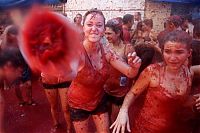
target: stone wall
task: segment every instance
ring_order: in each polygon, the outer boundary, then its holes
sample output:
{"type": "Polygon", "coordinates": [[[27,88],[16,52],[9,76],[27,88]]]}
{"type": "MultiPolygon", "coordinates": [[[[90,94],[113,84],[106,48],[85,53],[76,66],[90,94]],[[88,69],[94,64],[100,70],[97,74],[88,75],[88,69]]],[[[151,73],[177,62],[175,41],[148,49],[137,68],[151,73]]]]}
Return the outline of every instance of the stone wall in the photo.
{"type": "Polygon", "coordinates": [[[137,12],[138,11],[142,13],[142,16],[144,16],[145,2],[145,0],[68,0],[68,3],[66,4],[66,8],[65,8],[68,18],[70,18],[70,20],[74,20],[73,19],[77,13],[82,13],[80,14],[84,15],[86,11],[92,8],[97,8],[102,10],[106,18],[106,20],[108,20],[115,17],[121,17],[125,14],[130,13],[128,14],[133,14],[133,12],[137,12]]]}
{"type": "Polygon", "coordinates": [[[164,28],[164,22],[166,18],[170,16],[171,12],[171,4],[169,3],[155,2],[149,1],[151,0],[146,0],[145,5],[145,16],[143,17],[148,18],[152,18],[154,23],[154,30],[158,32],[162,31],[164,28]]]}
{"type": "Polygon", "coordinates": [[[86,11],[92,8],[97,8],[102,10],[107,20],[108,20],[115,17],[121,17],[125,14],[130,13],[128,14],[133,14],[133,12],[137,12],[137,11],[141,12],[142,16],[142,18],[152,18],[154,22],[154,27],[155,31],[159,32],[159,31],[163,30],[164,20],[166,17],[170,16],[171,12],[171,3],[154,2],[151,0],[68,0],[67,4],[65,4],[65,11],[68,17],[72,22],[73,20],[73,19],[77,13],[82,13],[80,14],[84,15],[86,11]]]}

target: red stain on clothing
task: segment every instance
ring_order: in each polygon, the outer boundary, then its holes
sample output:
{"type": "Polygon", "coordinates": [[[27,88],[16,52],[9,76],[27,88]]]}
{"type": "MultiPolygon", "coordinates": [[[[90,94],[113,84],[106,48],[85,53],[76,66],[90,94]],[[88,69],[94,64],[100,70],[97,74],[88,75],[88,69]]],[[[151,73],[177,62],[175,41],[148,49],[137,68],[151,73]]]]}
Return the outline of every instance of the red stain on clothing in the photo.
{"type": "Polygon", "coordinates": [[[71,85],[68,91],[68,99],[70,107],[91,111],[95,109],[101,100],[104,94],[104,91],[103,86],[108,77],[108,64],[106,60],[104,51],[101,49],[103,57],[103,67],[99,70],[95,70],[95,69],[92,65],[86,53],[86,61],[84,66],[80,72],[79,70],[77,77],[73,80],[71,85]]]}

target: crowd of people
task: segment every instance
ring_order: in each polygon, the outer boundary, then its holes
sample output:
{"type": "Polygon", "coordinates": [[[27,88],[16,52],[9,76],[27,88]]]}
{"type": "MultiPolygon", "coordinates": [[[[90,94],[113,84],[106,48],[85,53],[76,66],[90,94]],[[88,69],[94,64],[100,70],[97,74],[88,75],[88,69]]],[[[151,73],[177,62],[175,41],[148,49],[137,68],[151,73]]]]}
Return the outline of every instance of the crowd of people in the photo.
{"type": "MultiPolygon", "coordinates": [[[[200,56],[200,20],[193,21],[188,17],[173,15],[168,17],[163,25],[164,30],[157,34],[154,28],[152,19],[146,19],[142,20],[141,13],[137,12],[108,20],[104,16],[101,10],[95,9],[91,9],[84,14],[86,15],[77,14],[74,19],[74,26],[77,30],[80,37],[81,56],[79,66],[77,70],[76,76],[69,80],[64,74],[58,76],[42,71],[37,75],[42,79],[38,81],[43,85],[44,91],[48,100],[53,121],[54,133],[60,126],[57,109],[59,95],[62,108],[67,127],[66,133],[89,133],[91,124],[93,122],[98,133],[124,133],[127,131],[133,133],[196,133],[200,132],[198,128],[200,123],[199,119],[200,105],[200,92],[198,84],[198,78],[200,74],[199,58],[200,56]],[[90,118],[94,119],[91,122],[90,118]]],[[[6,28],[1,36],[0,69],[0,133],[5,133],[3,125],[4,103],[5,98],[3,94],[7,87],[16,89],[16,95],[20,106],[28,105],[37,107],[37,102],[32,97],[32,89],[31,80],[34,73],[28,65],[31,60],[20,47],[21,40],[19,40],[19,35],[24,26],[22,23],[28,13],[21,10],[15,10],[10,12],[10,16],[14,23],[6,28]],[[21,89],[26,88],[28,100],[26,102],[21,94],[21,89]]],[[[41,46],[34,47],[34,51],[39,51],[39,57],[36,53],[37,58],[43,58],[46,53],[50,51],[50,53],[61,46],[64,41],[62,34],[67,34],[67,30],[63,29],[63,25],[58,25],[50,23],[47,30],[43,27],[39,27],[41,32],[36,35],[39,41],[25,40],[31,44],[39,42],[41,46]],[[48,34],[52,28],[56,29],[54,36],[48,34]]],[[[51,60],[52,64],[59,63],[52,59],[62,60],[64,56],[57,56],[55,55],[50,58],[46,58],[51,60]]],[[[68,42],[73,43],[73,36],[70,37],[68,42]]],[[[32,28],[37,29],[37,25],[32,24],[32,28]]],[[[69,46],[74,44],[64,44],[69,46]]],[[[33,31],[35,35],[37,30],[33,31]]],[[[27,36],[33,35],[31,33],[27,36]]]]}

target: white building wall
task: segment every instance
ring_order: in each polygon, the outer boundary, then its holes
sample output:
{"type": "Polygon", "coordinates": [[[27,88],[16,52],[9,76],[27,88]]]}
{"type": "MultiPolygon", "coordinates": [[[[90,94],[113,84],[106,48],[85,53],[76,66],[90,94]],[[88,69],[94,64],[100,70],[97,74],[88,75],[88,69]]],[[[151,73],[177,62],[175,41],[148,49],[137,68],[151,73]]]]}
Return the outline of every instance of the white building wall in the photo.
{"type": "Polygon", "coordinates": [[[102,10],[106,18],[106,20],[108,20],[115,17],[121,17],[126,14],[129,13],[129,14],[133,14],[133,12],[141,12],[142,16],[144,16],[145,2],[145,0],[68,0],[67,4],[65,6],[65,11],[69,19],[73,21],[73,19],[77,13],[82,13],[80,14],[84,15],[86,11],[92,8],[96,8],[102,10]]]}
{"type": "Polygon", "coordinates": [[[150,0],[146,0],[145,5],[145,17],[143,18],[149,18],[153,19],[153,23],[154,23],[153,27],[156,32],[160,32],[160,31],[164,30],[164,21],[170,16],[171,12],[171,4],[169,3],[157,2],[153,2],[150,0]]]}
{"type": "Polygon", "coordinates": [[[164,22],[166,18],[170,16],[171,10],[171,4],[169,3],[158,2],[154,2],[151,0],[68,0],[67,4],[65,4],[65,12],[70,20],[73,21],[73,19],[77,13],[84,15],[86,11],[92,8],[97,8],[103,11],[104,14],[106,18],[106,20],[117,17],[121,17],[127,13],[132,14],[135,12],[141,12],[142,16],[142,18],[152,18],[154,22],[154,30],[158,32],[159,32],[164,29],[163,28],[164,22]]]}

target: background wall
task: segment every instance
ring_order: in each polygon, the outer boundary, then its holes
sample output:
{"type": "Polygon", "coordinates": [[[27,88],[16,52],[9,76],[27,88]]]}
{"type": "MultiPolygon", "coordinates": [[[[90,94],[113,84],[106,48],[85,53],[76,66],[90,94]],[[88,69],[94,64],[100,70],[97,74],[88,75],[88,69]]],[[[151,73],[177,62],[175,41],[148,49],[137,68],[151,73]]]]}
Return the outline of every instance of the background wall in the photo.
{"type": "Polygon", "coordinates": [[[152,18],[154,23],[154,27],[155,31],[159,32],[163,30],[164,28],[164,22],[166,18],[170,16],[171,12],[171,6],[173,6],[169,3],[155,2],[149,1],[151,0],[146,0],[145,7],[145,18],[152,18]]]}
{"type": "Polygon", "coordinates": [[[154,22],[154,29],[158,32],[162,30],[163,30],[164,20],[166,17],[170,16],[171,12],[171,4],[169,3],[153,2],[149,0],[97,0],[90,0],[92,1],[86,0],[68,0],[67,4],[65,4],[65,11],[69,19],[73,21],[73,19],[77,13],[81,13],[83,15],[88,10],[92,8],[97,8],[102,10],[107,20],[108,20],[115,17],[121,17],[127,13],[132,14],[135,12],[141,12],[142,16],[142,18],[152,18],[154,22]]]}
{"type": "Polygon", "coordinates": [[[80,14],[84,15],[86,11],[92,8],[97,8],[102,10],[107,20],[108,20],[115,17],[121,17],[125,14],[130,13],[128,14],[133,14],[133,12],[137,12],[138,11],[142,13],[142,16],[144,16],[145,0],[68,0],[67,5],[66,3],[65,8],[68,18],[70,18],[72,21],[73,19],[77,13],[82,13],[80,14]]]}

